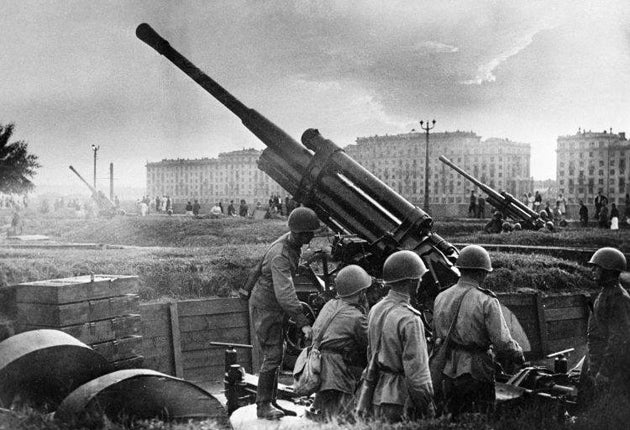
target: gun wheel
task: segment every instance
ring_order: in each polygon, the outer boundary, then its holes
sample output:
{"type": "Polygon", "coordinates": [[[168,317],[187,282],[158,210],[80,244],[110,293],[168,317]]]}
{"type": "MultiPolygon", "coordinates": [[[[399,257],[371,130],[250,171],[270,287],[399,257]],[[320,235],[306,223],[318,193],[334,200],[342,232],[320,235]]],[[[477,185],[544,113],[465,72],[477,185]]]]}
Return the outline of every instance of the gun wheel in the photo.
{"type": "MultiPolygon", "coordinates": [[[[287,329],[285,333],[286,349],[284,357],[284,365],[286,368],[293,369],[296,360],[303,348],[307,346],[307,342],[301,329],[298,329],[294,320],[290,318],[287,325],[287,329]]],[[[310,305],[302,301],[301,302],[303,316],[304,314],[312,327],[314,321],[315,323],[316,316],[314,311],[310,305]]]]}

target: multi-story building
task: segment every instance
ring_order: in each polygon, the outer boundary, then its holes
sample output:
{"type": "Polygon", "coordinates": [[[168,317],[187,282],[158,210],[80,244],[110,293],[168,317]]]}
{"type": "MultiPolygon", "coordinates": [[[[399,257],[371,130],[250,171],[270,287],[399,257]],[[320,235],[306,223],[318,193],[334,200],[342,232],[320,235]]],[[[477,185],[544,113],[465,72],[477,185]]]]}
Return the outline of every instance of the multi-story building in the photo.
{"type": "Polygon", "coordinates": [[[582,199],[586,205],[592,205],[599,190],[608,197],[610,203],[625,204],[625,194],[630,191],[630,144],[627,139],[624,132],[613,134],[612,129],[608,131],[596,132],[578,130],[577,134],[557,137],[557,182],[558,192],[564,195],[569,204],[576,204],[582,199]]]}
{"type": "MultiPolygon", "coordinates": [[[[456,131],[429,134],[429,204],[468,204],[471,190],[479,192],[474,185],[439,160],[439,156],[443,155],[483,183],[498,191],[504,190],[517,197],[532,190],[532,180],[530,176],[530,164],[531,148],[529,144],[517,143],[504,139],[492,138],[482,141],[476,133],[456,131]]],[[[344,148],[348,154],[400,194],[416,205],[422,206],[424,199],[426,139],[425,133],[412,132],[403,134],[357,138],[356,144],[344,148]]]]}
{"type": "Polygon", "coordinates": [[[220,200],[226,201],[233,200],[237,202],[244,198],[249,204],[259,201],[264,204],[271,195],[279,195],[283,197],[287,194],[279,185],[257,167],[257,160],[261,152],[252,148],[219,154],[217,158],[187,159],[166,159],[159,162],[147,163],[147,192],[150,197],[166,195],[170,196],[174,203],[184,203],[197,198],[201,204],[211,204],[220,200]]]}

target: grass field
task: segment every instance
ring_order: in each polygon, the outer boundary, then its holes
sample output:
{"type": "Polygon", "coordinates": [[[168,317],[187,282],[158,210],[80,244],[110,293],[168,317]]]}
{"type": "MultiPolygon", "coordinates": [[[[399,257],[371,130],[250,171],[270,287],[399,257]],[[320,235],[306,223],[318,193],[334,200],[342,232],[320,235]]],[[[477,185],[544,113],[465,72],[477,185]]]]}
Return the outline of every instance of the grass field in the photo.
{"type": "MultiPolygon", "coordinates": [[[[58,216],[44,216],[32,213],[25,217],[23,234],[44,234],[60,242],[124,245],[120,250],[104,246],[96,249],[0,247],[0,283],[8,284],[94,273],[139,276],[142,300],[153,300],[165,297],[178,298],[192,298],[229,295],[243,283],[249,270],[263,254],[268,244],[287,231],[286,220],[258,220],[238,218],[202,219],[180,216],[151,216],[147,217],[121,216],[108,219],[77,219],[58,216]]],[[[522,289],[535,289],[546,293],[593,289],[589,269],[572,261],[534,254],[509,254],[493,252],[492,257],[495,270],[488,279],[488,287],[498,292],[522,289]]],[[[506,234],[480,234],[481,223],[436,222],[435,231],[451,242],[464,243],[506,243],[526,245],[590,248],[607,245],[629,251],[630,247],[624,230],[617,232],[606,230],[569,228],[555,232],[541,231],[537,232],[523,231],[506,234]]],[[[330,246],[331,237],[321,237],[312,242],[312,249],[330,246]]]]}

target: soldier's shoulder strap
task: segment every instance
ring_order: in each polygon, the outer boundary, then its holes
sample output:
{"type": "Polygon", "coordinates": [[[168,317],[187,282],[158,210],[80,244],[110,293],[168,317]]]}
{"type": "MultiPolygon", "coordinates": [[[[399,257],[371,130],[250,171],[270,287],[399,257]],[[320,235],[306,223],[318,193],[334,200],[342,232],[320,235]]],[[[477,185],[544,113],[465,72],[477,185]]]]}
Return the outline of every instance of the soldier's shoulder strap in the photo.
{"type": "Polygon", "coordinates": [[[494,298],[496,298],[497,297],[495,293],[492,291],[488,289],[485,289],[480,287],[476,287],[477,289],[478,290],[494,298]]]}
{"type": "Polygon", "coordinates": [[[422,313],[418,310],[414,308],[411,304],[404,304],[403,306],[412,312],[414,315],[422,317],[422,313]]]}

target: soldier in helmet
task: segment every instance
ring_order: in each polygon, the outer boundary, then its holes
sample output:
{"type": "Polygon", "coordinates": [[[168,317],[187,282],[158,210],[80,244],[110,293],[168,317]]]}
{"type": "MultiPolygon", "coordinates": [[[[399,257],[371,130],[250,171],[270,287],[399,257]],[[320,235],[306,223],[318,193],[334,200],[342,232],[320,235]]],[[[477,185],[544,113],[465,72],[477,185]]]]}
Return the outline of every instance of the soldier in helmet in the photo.
{"type": "Polygon", "coordinates": [[[366,366],[367,334],[367,305],[366,290],[372,283],[372,278],[365,270],[356,265],[349,265],[340,270],[335,279],[338,299],[328,301],[319,314],[313,326],[313,335],[315,339],[323,332],[320,348],[321,354],[321,386],[315,397],[311,411],[316,419],[328,420],[334,417],[341,418],[348,418],[354,409],[354,394],[362,369],[366,366]]]}
{"type": "Polygon", "coordinates": [[[425,332],[420,313],[410,305],[410,296],[416,294],[422,277],[428,271],[418,254],[405,250],[396,252],[389,256],[383,265],[383,280],[390,289],[386,297],[371,308],[368,318],[368,358],[376,352],[379,371],[372,402],[375,417],[391,422],[401,421],[405,418],[413,419],[434,414],[433,389],[431,381],[425,332]]]}
{"type": "Polygon", "coordinates": [[[588,351],[587,360],[582,372],[582,389],[587,393],[592,392],[593,385],[600,391],[622,388],[626,390],[626,394],[630,394],[630,317],[630,294],[620,285],[619,278],[620,273],[626,270],[626,257],[617,249],[605,246],[594,253],[589,262],[592,267],[594,280],[601,289],[595,301],[593,311],[589,318],[587,336],[588,351]]]}
{"type": "Polygon", "coordinates": [[[489,413],[494,410],[495,394],[495,364],[493,351],[519,365],[524,361],[522,349],[511,336],[501,310],[500,304],[494,293],[482,287],[487,276],[492,270],[490,257],[485,249],[476,245],[470,245],[462,249],[456,263],[461,273],[459,282],[437,295],[434,305],[434,333],[437,342],[444,341],[452,322],[457,319],[450,333],[450,353],[443,371],[444,378],[443,387],[447,412],[455,416],[465,412],[478,412],[489,413]]]}
{"type": "Polygon", "coordinates": [[[292,317],[307,339],[311,337],[312,330],[307,319],[303,314],[301,305],[297,297],[293,279],[297,269],[302,246],[309,243],[320,226],[315,212],[309,208],[301,207],[294,210],[288,218],[288,224],[290,231],[279,238],[269,247],[262,261],[261,274],[253,288],[250,300],[250,313],[256,336],[261,348],[262,356],[256,399],[258,417],[266,419],[278,419],[285,415],[295,415],[294,411],[284,410],[277,405],[276,398],[278,372],[283,360],[284,348],[284,324],[286,316],[292,317]]]}

